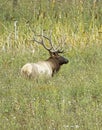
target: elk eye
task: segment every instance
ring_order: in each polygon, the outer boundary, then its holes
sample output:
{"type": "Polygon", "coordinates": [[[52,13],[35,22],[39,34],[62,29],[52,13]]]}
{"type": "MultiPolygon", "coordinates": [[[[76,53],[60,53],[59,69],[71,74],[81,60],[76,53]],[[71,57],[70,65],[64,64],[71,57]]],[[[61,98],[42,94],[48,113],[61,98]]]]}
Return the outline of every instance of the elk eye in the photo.
{"type": "Polygon", "coordinates": [[[53,56],[56,56],[56,53],[53,53],[53,56]]]}

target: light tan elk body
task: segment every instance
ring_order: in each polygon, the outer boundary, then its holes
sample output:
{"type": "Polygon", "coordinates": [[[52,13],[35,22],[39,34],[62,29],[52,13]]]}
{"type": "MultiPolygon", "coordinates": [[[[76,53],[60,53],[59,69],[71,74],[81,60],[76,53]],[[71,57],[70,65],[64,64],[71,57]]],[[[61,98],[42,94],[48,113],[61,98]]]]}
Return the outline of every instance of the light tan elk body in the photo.
{"type": "Polygon", "coordinates": [[[34,41],[42,45],[43,45],[44,48],[48,51],[49,51],[50,56],[47,60],[43,61],[40,61],[36,63],[28,63],[24,65],[21,69],[21,75],[26,76],[24,77],[34,78],[38,78],[40,76],[45,75],[47,77],[52,77],[55,73],[59,71],[60,67],[64,64],[67,64],[68,63],[68,59],[65,58],[59,55],[59,53],[62,53],[63,51],[56,50],[53,48],[51,40],[45,36],[42,36],[41,39],[41,41],[38,41],[34,39],[34,41]],[[48,40],[49,40],[49,42],[51,46],[51,48],[47,48],[45,45],[44,40],[44,38],[48,40]]]}

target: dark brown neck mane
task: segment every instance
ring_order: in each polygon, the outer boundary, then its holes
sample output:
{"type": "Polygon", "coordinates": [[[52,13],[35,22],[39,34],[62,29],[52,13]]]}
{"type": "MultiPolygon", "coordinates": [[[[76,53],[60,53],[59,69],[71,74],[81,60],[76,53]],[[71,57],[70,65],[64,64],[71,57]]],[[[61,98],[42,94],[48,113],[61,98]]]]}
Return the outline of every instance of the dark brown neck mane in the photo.
{"type": "Polygon", "coordinates": [[[49,62],[52,68],[52,73],[53,71],[52,77],[53,75],[53,74],[59,71],[60,67],[59,61],[57,59],[51,57],[45,61],[48,61],[49,62]]]}

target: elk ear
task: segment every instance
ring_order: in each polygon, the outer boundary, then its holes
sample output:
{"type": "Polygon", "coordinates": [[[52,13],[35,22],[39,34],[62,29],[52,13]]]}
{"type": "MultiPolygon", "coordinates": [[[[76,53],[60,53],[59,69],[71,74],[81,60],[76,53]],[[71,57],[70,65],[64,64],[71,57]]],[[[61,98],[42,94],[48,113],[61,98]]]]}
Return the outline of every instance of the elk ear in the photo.
{"type": "Polygon", "coordinates": [[[54,52],[49,51],[50,56],[52,57],[56,56],[56,53],[54,52]]]}

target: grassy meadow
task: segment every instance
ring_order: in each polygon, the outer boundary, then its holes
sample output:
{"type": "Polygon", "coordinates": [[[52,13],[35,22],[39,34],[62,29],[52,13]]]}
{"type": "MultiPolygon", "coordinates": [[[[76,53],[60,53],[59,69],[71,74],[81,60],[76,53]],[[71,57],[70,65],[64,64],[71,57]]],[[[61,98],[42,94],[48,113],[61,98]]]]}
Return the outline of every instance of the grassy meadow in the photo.
{"type": "Polygon", "coordinates": [[[16,2],[12,1],[0,0],[0,130],[102,130],[102,7],[101,9],[102,2],[101,0],[97,1],[89,0],[82,1],[72,0],[73,1],[67,0],[60,1],[54,0],[21,0],[16,2]],[[40,78],[38,81],[23,78],[20,74],[20,70],[23,65],[28,62],[36,62],[40,60],[46,60],[49,56],[48,52],[41,46],[37,44],[32,41],[36,33],[37,34],[41,34],[42,30],[45,35],[49,36],[50,32],[52,32],[52,39],[55,46],[59,46],[63,47],[64,53],[63,55],[69,59],[69,64],[63,65],[61,69],[53,78],[49,79],[40,78]]]}

